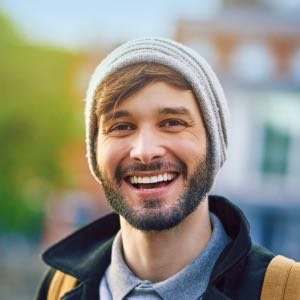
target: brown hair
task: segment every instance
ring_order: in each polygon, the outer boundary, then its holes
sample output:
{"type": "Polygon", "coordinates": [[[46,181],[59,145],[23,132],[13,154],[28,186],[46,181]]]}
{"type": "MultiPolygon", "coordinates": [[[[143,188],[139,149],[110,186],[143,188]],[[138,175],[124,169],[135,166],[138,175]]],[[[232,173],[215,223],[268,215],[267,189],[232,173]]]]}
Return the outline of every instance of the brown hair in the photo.
{"type": "Polygon", "coordinates": [[[121,101],[136,93],[148,84],[161,81],[183,90],[192,90],[191,86],[183,76],[171,68],[157,63],[149,63],[141,62],[143,63],[138,63],[127,66],[118,70],[106,78],[102,84],[98,88],[96,92],[96,110],[95,112],[98,118],[103,114],[115,108],[118,104],[121,101]]]}

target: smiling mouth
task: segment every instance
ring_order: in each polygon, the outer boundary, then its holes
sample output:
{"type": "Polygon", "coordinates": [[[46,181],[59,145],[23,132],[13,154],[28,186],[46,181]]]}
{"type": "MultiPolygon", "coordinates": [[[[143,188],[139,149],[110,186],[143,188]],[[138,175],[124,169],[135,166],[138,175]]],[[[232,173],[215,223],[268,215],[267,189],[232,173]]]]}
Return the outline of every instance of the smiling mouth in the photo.
{"type": "Polygon", "coordinates": [[[171,172],[166,172],[161,174],[149,176],[129,176],[125,178],[125,181],[132,186],[137,189],[153,189],[158,188],[169,185],[172,182],[179,176],[179,173],[171,172]]]}

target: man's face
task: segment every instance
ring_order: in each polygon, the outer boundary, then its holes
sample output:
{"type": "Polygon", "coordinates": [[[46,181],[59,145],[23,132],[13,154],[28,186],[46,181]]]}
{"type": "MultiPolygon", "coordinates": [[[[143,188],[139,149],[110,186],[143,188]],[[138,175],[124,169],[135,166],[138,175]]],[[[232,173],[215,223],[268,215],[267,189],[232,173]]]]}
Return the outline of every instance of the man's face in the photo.
{"type": "Polygon", "coordinates": [[[133,226],[138,229],[147,231],[154,230],[164,230],[174,227],[197,208],[209,189],[207,161],[206,156],[207,142],[205,129],[196,100],[191,91],[181,90],[162,82],[156,82],[147,86],[132,96],[120,102],[114,111],[108,112],[100,117],[97,141],[97,159],[100,176],[107,199],[115,211],[121,215],[133,226]]]}

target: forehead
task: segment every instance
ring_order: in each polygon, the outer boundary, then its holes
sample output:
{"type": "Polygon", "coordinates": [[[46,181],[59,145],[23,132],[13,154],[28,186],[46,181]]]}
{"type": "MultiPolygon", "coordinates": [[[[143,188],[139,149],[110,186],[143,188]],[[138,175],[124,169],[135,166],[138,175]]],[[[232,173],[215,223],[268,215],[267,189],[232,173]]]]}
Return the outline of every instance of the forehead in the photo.
{"type": "Polygon", "coordinates": [[[175,112],[176,111],[171,108],[175,108],[177,113],[187,113],[200,115],[200,111],[198,103],[192,91],[188,90],[180,89],[169,84],[164,82],[155,82],[149,84],[138,91],[134,94],[124,99],[120,99],[116,105],[111,109],[103,115],[112,115],[118,111],[127,111],[149,113],[149,112],[164,113],[170,113],[175,112]]]}

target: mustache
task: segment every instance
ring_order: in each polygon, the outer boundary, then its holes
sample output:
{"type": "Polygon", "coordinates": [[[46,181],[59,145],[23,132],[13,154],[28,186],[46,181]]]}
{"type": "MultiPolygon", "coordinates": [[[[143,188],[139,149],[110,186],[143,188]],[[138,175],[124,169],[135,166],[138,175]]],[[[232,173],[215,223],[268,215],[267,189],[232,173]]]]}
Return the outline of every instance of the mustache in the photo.
{"type": "Polygon", "coordinates": [[[120,184],[122,180],[125,176],[129,176],[137,172],[155,171],[160,172],[167,171],[171,170],[182,174],[185,179],[187,176],[187,169],[186,165],[182,162],[178,160],[178,161],[174,162],[156,161],[152,162],[148,164],[137,163],[133,163],[129,165],[125,166],[120,165],[116,168],[115,177],[117,181],[118,184],[120,184]]]}

